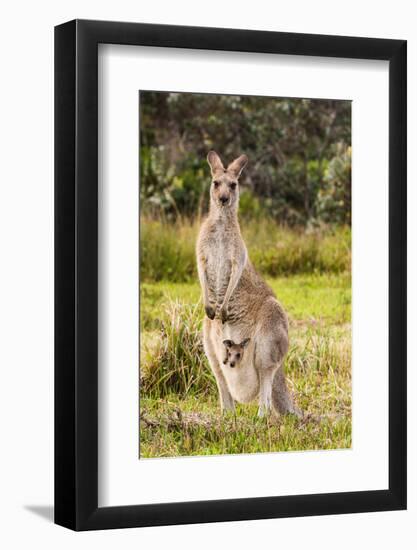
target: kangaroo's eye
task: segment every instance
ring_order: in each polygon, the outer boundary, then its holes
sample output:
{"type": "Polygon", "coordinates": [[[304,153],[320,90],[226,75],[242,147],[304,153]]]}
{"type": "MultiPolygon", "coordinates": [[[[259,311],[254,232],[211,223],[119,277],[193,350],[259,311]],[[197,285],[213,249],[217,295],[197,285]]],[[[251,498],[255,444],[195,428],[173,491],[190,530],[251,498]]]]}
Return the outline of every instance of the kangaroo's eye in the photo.
{"type": "Polygon", "coordinates": [[[236,188],[236,184],[237,183],[233,182],[230,184],[230,188],[233,190],[237,189],[236,188]]]}
{"type": "Polygon", "coordinates": [[[214,187],[217,188],[219,187],[220,183],[217,181],[213,181],[214,187]]]}
{"type": "Polygon", "coordinates": [[[240,353],[237,353],[236,356],[237,359],[240,359],[240,353]]]}

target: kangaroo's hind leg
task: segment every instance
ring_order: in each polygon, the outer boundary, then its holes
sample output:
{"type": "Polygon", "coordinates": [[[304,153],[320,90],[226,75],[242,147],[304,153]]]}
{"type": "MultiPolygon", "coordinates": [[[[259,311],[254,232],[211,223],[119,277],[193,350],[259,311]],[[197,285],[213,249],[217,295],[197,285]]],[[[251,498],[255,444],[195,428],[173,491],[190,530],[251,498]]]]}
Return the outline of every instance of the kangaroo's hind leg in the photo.
{"type": "Polygon", "coordinates": [[[211,368],[216,380],[220,397],[221,411],[234,411],[235,409],[234,401],[229,390],[224,376],[221,370],[215,347],[215,342],[216,334],[215,325],[216,321],[212,321],[206,318],[203,320],[203,339],[204,349],[211,368]]]}
{"type": "MultiPolygon", "coordinates": [[[[284,359],[288,349],[288,323],[284,312],[276,300],[270,300],[265,303],[261,313],[262,322],[259,329],[260,340],[260,344],[257,348],[257,356],[258,370],[260,377],[260,381],[262,386],[262,373],[266,370],[273,373],[271,388],[271,399],[272,407],[277,414],[283,414],[290,413],[301,417],[302,413],[294,404],[291,394],[287,387],[284,371],[284,359]]],[[[260,391],[260,400],[262,396],[260,391]]]]}
{"type": "Polygon", "coordinates": [[[262,417],[269,414],[271,410],[272,404],[272,387],[274,375],[276,370],[276,366],[272,364],[272,366],[265,368],[265,366],[261,367],[258,372],[259,380],[259,401],[258,416],[262,417]]]}
{"type": "Polygon", "coordinates": [[[303,416],[302,412],[294,403],[292,396],[287,387],[283,366],[281,365],[275,372],[272,385],[272,404],[275,411],[279,414],[293,414],[300,418],[303,416]]]}
{"type": "Polygon", "coordinates": [[[258,375],[259,384],[258,403],[258,416],[262,417],[269,414],[273,406],[273,383],[274,377],[279,365],[279,359],[281,355],[278,343],[274,335],[268,334],[264,332],[261,338],[257,340],[255,351],[255,364],[258,375]]]}

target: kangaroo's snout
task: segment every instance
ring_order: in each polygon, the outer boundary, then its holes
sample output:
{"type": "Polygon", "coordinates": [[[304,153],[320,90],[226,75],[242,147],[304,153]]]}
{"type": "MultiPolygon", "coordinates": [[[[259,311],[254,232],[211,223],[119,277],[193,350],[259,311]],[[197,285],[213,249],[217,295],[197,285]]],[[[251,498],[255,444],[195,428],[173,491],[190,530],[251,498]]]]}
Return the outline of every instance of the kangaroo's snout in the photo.
{"type": "Polygon", "coordinates": [[[230,365],[231,369],[232,368],[235,366],[235,362],[231,362],[230,365]]]}
{"type": "Polygon", "coordinates": [[[223,195],[222,194],[219,198],[219,199],[223,206],[224,205],[229,201],[229,196],[223,195]]]}

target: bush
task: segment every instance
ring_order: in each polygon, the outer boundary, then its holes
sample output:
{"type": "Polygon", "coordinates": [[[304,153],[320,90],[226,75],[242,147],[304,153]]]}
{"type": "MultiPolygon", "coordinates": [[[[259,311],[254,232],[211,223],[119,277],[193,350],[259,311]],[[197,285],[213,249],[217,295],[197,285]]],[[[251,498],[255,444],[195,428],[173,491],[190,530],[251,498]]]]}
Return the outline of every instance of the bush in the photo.
{"type": "Polygon", "coordinates": [[[344,223],[350,225],[351,221],[351,147],[342,144],[338,144],[335,155],[329,163],[325,172],[324,185],[320,188],[317,199],[317,217],[327,223],[344,223]]]}
{"type": "Polygon", "coordinates": [[[146,212],[159,213],[174,220],[180,217],[193,217],[207,206],[210,172],[205,159],[209,150],[213,148],[219,152],[226,164],[243,152],[249,156],[249,167],[242,173],[241,184],[248,185],[267,213],[290,225],[306,226],[316,221],[331,223],[348,223],[350,204],[341,201],[340,190],[350,190],[350,172],[336,166],[339,159],[347,166],[343,151],[351,144],[351,102],[343,100],[310,99],[159,92],[148,91],[140,93],[140,188],[142,204],[146,212]],[[325,188],[324,195],[319,198],[319,192],[325,188]]]}

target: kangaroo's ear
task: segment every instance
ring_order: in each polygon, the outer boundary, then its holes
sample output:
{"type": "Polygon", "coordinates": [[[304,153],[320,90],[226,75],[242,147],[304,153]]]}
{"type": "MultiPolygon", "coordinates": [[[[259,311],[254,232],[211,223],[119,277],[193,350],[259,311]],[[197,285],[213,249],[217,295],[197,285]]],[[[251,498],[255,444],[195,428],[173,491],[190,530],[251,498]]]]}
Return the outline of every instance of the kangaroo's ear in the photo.
{"type": "Polygon", "coordinates": [[[229,340],[223,340],[223,344],[228,348],[229,348],[234,345],[233,341],[229,340]]]}
{"type": "Polygon", "coordinates": [[[243,154],[236,159],[228,166],[227,171],[232,172],[235,176],[237,178],[240,176],[243,169],[246,165],[248,161],[248,157],[247,156],[243,154]]]}
{"type": "Polygon", "coordinates": [[[250,338],[247,338],[243,340],[240,344],[241,347],[245,348],[249,342],[250,340],[250,338]]]}
{"type": "Polygon", "coordinates": [[[225,170],[221,160],[218,154],[213,150],[212,150],[208,153],[207,158],[208,163],[210,166],[212,175],[219,171],[224,172],[225,170]]]}

